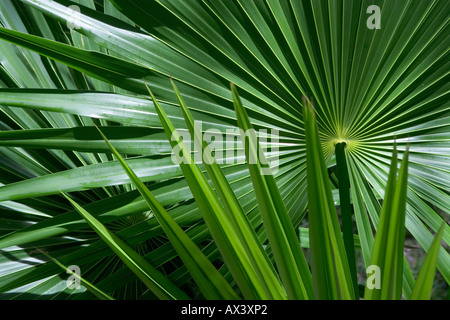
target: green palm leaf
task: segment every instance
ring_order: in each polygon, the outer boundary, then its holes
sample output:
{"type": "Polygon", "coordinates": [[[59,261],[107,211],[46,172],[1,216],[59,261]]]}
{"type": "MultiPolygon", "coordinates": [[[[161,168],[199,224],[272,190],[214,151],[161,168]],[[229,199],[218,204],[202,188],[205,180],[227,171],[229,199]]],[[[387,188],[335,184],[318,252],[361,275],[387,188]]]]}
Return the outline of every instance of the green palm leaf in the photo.
{"type": "MultiPolygon", "coordinates": [[[[105,293],[76,273],[72,271],[71,274],[83,284],[91,293],[101,300],[114,300],[114,298],[109,295],[105,293]]],[[[39,249],[36,249],[59,266],[64,270],[69,270],[67,267],[62,264],[57,260],[47,254],[43,251],[39,249]]]]}
{"type": "Polygon", "coordinates": [[[290,299],[308,299],[312,298],[312,283],[308,267],[304,256],[299,244],[276,183],[271,172],[271,169],[262,151],[252,125],[243,106],[236,88],[232,83],[231,87],[238,123],[238,125],[242,131],[241,138],[245,147],[245,152],[256,195],[267,234],[281,278],[290,299]]]}
{"type": "MultiPolygon", "coordinates": [[[[0,298],[94,298],[89,292],[67,294],[58,276],[59,266],[31,257],[31,248],[43,248],[64,265],[78,264],[86,272],[84,278],[115,298],[154,298],[79,215],[68,201],[55,191],[71,192],[73,199],[121,238],[139,249],[139,253],[156,267],[161,267],[172,281],[195,298],[199,293],[156,218],[148,213],[148,207],[94,127],[100,127],[139,178],[149,186],[157,200],[200,248],[234,287],[233,277],[204,220],[182,170],[171,162],[171,146],[159,119],[154,102],[141,95],[148,95],[145,83],[151,87],[157,101],[175,128],[189,129],[169,78],[174,80],[193,118],[203,122],[203,129],[236,130],[236,115],[229,82],[239,88],[240,99],[255,130],[279,130],[279,139],[261,146],[275,150],[267,157],[279,158],[279,167],[274,179],[289,220],[288,226],[307,228],[308,189],[306,141],[301,96],[308,96],[314,101],[319,137],[334,198],[335,206],[340,204],[334,145],[344,140],[350,188],[350,203],[353,208],[358,242],[365,268],[369,267],[375,242],[372,230],[378,233],[380,201],[388,197],[386,190],[395,138],[400,160],[409,144],[405,221],[406,233],[427,251],[450,211],[450,155],[448,56],[448,18],[450,3],[444,0],[420,1],[372,1],[332,0],[328,1],[160,0],[76,0],[1,0],[0,5],[0,246],[0,298]],[[379,5],[381,16],[381,29],[369,29],[367,7],[379,5]],[[79,7],[80,13],[75,21],[71,4],[79,7]]],[[[232,164],[220,167],[260,243],[266,244],[269,237],[253,187],[253,181],[239,143],[233,146],[232,164]]],[[[399,260],[403,266],[402,292],[406,299],[410,297],[416,282],[405,258],[399,260]]],[[[440,246],[436,266],[445,281],[450,284],[450,255],[440,246]]],[[[447,224],[441,233],[444,246],[450,244],[450,230],[447,224]]],[[[277,254],[271,244],[266,250],[272,260],[277,254]]],[[[213,177],[204,184],[214,185],[213,177]]]]}
{"type": "Polygon", "coordinates": [[[150,94],[166,133],[168,139],[175,150],[180,149],[175,153],[181,153],[179,160],[179,164],[201,211],[210,231],[230,270],[236,280],[246,299],[257,299],[266,298],[266,293],[263,285],[258,280],[258,275],[245,251],[240,243],[230,218],[226,213],[220,201],[209,184],[181,137],[157,101],[154,95],[149,89],[150,94]]]}
{"type": "Polygon", "coordinates": [[[311,258],[311,262],[315,292],[318,299],[355,299],[356,294],[350,272],[347,255],[339,228],[339,224],[332,199],[330,182],[327,176],[325,162],[320,147],[320,143],[314,111],[312,104],[305,98],[303,103],[306,132],[307,162],[308,174],[308,217],[310,234],[311,258]]]}
{"type": "Polygon", "coordinates": [[[436,266],[436,262],[439,251],[440,245],[445,224],[443,224],[436,236],[424,262],[421,268],[417,281],[410,298],[412,300],[430,300],[431,294],[434,278],[436,266]]]}
{"type": "Polygon", "coordinates": [[[161,205],[132,170],[100,130],[102,136],[114,154],[118,159],[124,170],[136,186],[150,208],[155,215],[188,269],[204,294],[207,299],[240,299],[234,291],[201,251],[183,231],[175,221],[164,209],[161,205]]]}
{"type": "Polygon", "coordinates": [[[74,201],[64,194],[86,221],[124,262],[139,278],[158,298],[163,300],[184,299],[188,299],[188,296],[172,283],[166,277],[150,264],[117,236],[106,228],[97,220],[84,209],[74,201]]]}
{"type": "Polygon", "coordinates": [[[173,82],[174,89],[191,135],[195,140],[197,147],[201,152],[206,170],[214,185],[216,191],[221,200],[224,207],[228,214],[242,245],[251,261],[253,267],[258,274],[259,281],[263,284],[268,297],[272,299],[284,299],[286,295],[277,275],[267,255],[240,204],[225,176],[217,163],[218,159],[212,156],[211,151],[198,127],[197,128],[193,118],[180,93],[173,82]]]}
{"type": "Polygon", "coordinates": [[[393,299],[400,300],[402,292],[403,254],[403,250],[405,237],[404,228],[405,213],[408,169],[408,151],[405,153],[397,180],[397,158],[396,149],[394,149],[388,183],[386,190],[386,195],[380,215],[379,225],[372,252],[371,265],[378,267],[381,272],[381,283],[373,289],[366,285],[365,298],[370,300],[379,299],[387,300],[393,299]]]}

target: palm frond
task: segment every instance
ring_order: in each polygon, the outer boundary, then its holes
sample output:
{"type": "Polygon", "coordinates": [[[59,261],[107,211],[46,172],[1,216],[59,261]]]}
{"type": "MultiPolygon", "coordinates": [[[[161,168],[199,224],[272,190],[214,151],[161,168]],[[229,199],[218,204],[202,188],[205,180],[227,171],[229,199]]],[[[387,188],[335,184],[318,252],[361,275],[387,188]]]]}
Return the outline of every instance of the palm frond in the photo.
{"type": "MultiPolygon", "coordinates": [[[[450,257],[444,246],[450,245],[450,229],[447,222],[450,209],[450,140],[448,36],[450,3],[444,0],[419,1],[319,0],[296,1],[192,0],[103,0],[101,6],[94,0],[1,0],[0,5],[0,257],[0,298],[74,299],[94,297],[88,292],[66,293],[60,268],[55,264],[40,260],[31,253],[34,248],[43,249],[64,265],[79,264],[84,279],[116,298],[155,298],[139,284],[135,275],[122,263],[57,190],[71,193],[71,198],[152,264],[164,271],[170,281],[187,292],[192,298],[201,296],[163,230],[95,128],[99,127],[167,212],[214,264],[233,288],[237,286],[205,222],[182,171],[171,159],[172,148],[158,116],[158,103],[175,128],[189,130],[169,78],[173,79],[194,119],[202,122],[204,132],[210,129],[234,132],[238,129],[230,81],[238,88],[241,102],[253,127],[258,130],[278,131],[278,137],[270,135],[262,147],[268,156],[279,159],[274,181],[293,229],[307,227],[308,193],[307,160],[303,96],[310,97],[314,104],[322,151],[335,205],[340,203],[336,173],[335,144],[344,142],[358,245],[365,268],[369,267],[380,220],[381,200],[388,198],[386,190],[395,142],[398,150],[397,159],[403,159],[409,144],[405,221],[406,231],[427,252],[432,245],[435,235],[444,223],[436,266],[445,281],[450,284],[450,257]],[[381,29],[369,29],[367,7],[376,4],[381,10],[381,29]],[[146,84],[152,89],[156,101],[148,100],[146,84]],[[73,4],[80,10],[74,22],[73,4]]],[[[222,149],[231,162],[219,166],[261,243],[265,245],[270,237],[265,228],[260,207],[240,143],[222,149]]],[[[409,299],[416,281],[405,257],[403,263],[403,295],[409,299]]],[[[272,260],[277,253],[271,246],[264,247],[272,260]]],[[[214,185],[209,177],[204,184],[214,185]]]]}

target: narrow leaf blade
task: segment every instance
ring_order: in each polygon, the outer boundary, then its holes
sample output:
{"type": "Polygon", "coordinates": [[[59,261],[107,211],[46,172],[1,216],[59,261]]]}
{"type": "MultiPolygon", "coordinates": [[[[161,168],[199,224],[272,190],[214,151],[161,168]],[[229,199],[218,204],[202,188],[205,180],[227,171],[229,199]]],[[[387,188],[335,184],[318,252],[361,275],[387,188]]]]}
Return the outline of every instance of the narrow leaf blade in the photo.
{"type": "Polygon", "coordinates": [[[89,213],[73,200],[63,193],[63,194],[87,222],[119,257],[136,275],[158,298],[165,300],[176,300],[174,299],[186,300],[190,298],[154,267],[150,264],[123,241],[104,226],[89,213]]]}
{"type": "Polygon", "coordinates": [[[442,237],[446,226],[446,222],[444,222],[438,232],[429,250],[425,260],[422,266],[412,293],[410,299],[411,300],[429,300],[431,297],[433,282],[434,280],[437,262],[437,258],[440,250],[442,237]]]}
{"type": "Polygon", "coordinates": [[[312,255],[311,260],[314,285],[316,292],[316,297],[320,299],[354,299],[355,295],[347,257],[333,201],[330,182],[328,176],[313,107],[310,101],[305,98],[303,100],[304,117],[306,132],[307,164],[308,198],[310,241],[312,255]]]}
{"type": "Polygon", "coordinates": [[[232,289],[223,277],[202,252],[192,241],[175,221],[160,204],[148,189],[127,164],[103,133],[98,129],[103,138],[115,156],[117,157],[123,168],[145,200],[148,205],[160,223],[169,238],[169,239],[203,293],[207,299],[231,299],[236,300],[240,298],[232,289]]]}
{"type": "MultiPolygon", "coordinates": [[[[72,272],[71,274],[79,280],[81,281],[88,291],[89,291],[95,296],[101,300],[115,300],[113,297],[104,292],[76,273],[72,272]]],[[[40,249],[36,249],[39,251],[51,260],[65,271],[69,270],[68,268],[59,261],[46,253],[42,250],[40,249]]]]}
{"type": "Polygon", "coordinates": [[[259,144],[249,118],[240,98],[235,86],[231,83],[231,88],[238,124],[241,130],[241,138],[245,148],[245,152],[257,200],[269,241],[282,282],[285,287],[289,299],[313,299],[312,282],[310,272],[293,227],[286,208],[270,168],[259,144]]]}
{"type": "Polygon", "coordinates": [[[195,122],[188,108],[174,82],[172,81],[173,86],[191,135],[194,139],[196,144],[197,150],[202,155],[202,159],[208,174],[211,179],[218,194],[230,219],[233,224],[241,242],[268,295],[272,299],[285,299],[286,295],[283,287],[269,259],[256,234],[242,208],[228,181],[217,163],[215,158],[211,156],[211,151],[205,140],[201,129],[195,122]]]}

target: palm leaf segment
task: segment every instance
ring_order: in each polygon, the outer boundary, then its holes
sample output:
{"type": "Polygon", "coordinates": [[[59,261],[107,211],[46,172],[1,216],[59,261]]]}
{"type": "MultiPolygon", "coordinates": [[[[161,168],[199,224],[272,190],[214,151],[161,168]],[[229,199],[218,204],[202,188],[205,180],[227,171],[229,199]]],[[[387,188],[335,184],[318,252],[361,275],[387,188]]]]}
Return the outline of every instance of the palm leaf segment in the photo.
{"type": "MultiPolygon", "coordinates": [[[[152,184],[155,196],[181,226],[190,226],[189,235],[197,244],[210,240],[188,187],[170,157],[170,145],[165,138],[152,101],[139,95],[146,93],[145,82],[149,85],[174,125],[180,129],[185,126],[168,78],[173,76],[196,120],[203,121],[203,129],[234,130],[236,125],[229,81],[237,86],[255,128],[280,131],[279,141],[272,143],[280,160],[276,180],[294,225],[298,226],[306,211],[306,152],[301,97],[305,95],[314,101],[324,151],[333,173],[334,144],[345,141],[352,196],[361,249],[367,267],[374,241],[371,228],[378,225],[379,199],[383,198],[395,136],[400,159],[407,143],[411,144],[406,227],[424,249],[429,247],[443,220],[439,213],[450,212],[449,174],[448,51],[448,1],[378,1],[381,12],[381,29],[369,29],[367,9],[374,1],[275,1],[244,1],[112,0],[98,1],[2,0],[0,4],[1,13],[0,46],[0,155],[1,184],[0,291],[9,298],[38,294],[45,297],[74,297],[73,292],[62,292],[58,266],[38,259],[32,248],[45,248],[64,265],[78,264],[99,287],[119,298],[133,296],[128,289],[134,279],[90,229],[57,191],[69,192],[102,222],[117,230],[118,235],[154,264],[170,270],[170,278],[181,287],[190,281],[185,268],[177,268],[176,254],[167,242],[158,223],[146,215],[147,205],[127,183],[128,179],[93,126],[97,124],[121,153],[130,156],[129,165],[143,181],[152,184]]],[[[238,162],[224,169],[245,210],[257,223],[261,223],[248,171],[238,162]]],[[[446,280],[450,281],[450,256],[441,247],[437,267],[446,280]]],[[[217,257],[217,250],[211,243],[203,249],[212,258],[217,257]]],[[[448,245],[450,233],[447,225],[442,238],[448,245]]],[[[411,293],[407,274],[404,283],[405,294],[411,293]]]]}

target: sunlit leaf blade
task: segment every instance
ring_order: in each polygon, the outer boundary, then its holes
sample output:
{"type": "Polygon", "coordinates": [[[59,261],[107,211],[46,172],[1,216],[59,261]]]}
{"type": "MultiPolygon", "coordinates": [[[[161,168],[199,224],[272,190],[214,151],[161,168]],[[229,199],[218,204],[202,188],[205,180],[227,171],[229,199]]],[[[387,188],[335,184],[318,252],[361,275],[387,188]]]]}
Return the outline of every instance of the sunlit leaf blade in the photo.
{"type": "Polygon", "coordinates": [[[446,223],[443,223],[432,244],[428,252],[424,262],[421,268],[413,290],[411,295],[410,300],[430,300],[432,291],[436,269],[436,264],[439,251],[441,247],[441,243],[442,237],[446,223]]]}
{"type": "MultiPolygon", "coordinates": [[[[25,245],[31,242],[43,240],[47,237],[52,237],[62,235],[74,231],[79,231],[86,227],[86,221],[79,216],[76,210],[72,210],[49,219],[44,220],[21,229],[20,232],[11,232],[0,237],[0,248],[2,249],[14,245],[25,245]]],[[[120,195],[111,197],[85,206],[86,211],[93,213],[100,222],[106,223],[135,214],[145,211],[148,207],[137,191],[131,191],[120,195]]],[[[175,183],[154,185],[153,193],[160,203],[167,206],[174,201],[183,201],[185,197],[190,195],[187,185],[181,181],[175,183]]],[[[188,210],[190,214],[187,215],[180,211],[181,207],[172,215],[177,221],[186,223],[186,216],[188,221],[193,222],[198,221],[200,214],[188,210]]],[[[149,223],[149,227],[154,229],[155,225],[154,221],[149,223]]]]}
{"type": "MultiPolygon", "coordinates": [[[[0,132],[0,146],[8,146],[32,148],[46,148],[96,153],[97,152],[103,152],[108,153],[110,150],[99,137],[97,130],[93,127],[79,127],[60,129],[18,130],[0,132]]],[[[105,134],[112,136],[111,141],[115,142],[119,151],[125,154],[139,155],[149,155],[162,154],[170,152],[170,146],[163,132],[156,130],[138,127],[104,127],[105,134]]]]}
{"type": "Polygon", "coordinates": [[[247,114],[236,88],[232,83],[231,88],[238,124],[241,130],[241,138],[245,148],[245,152],[249,169],[262,217],[269,241],[281,279],[286,289],[287,294],[289,299],[311,299],[313,298],[310,272],[297,238],[290,219],[276,183],[271,172],[268,162],[263,153],[247,114]]]}
{"type": "MultiPolygon", "coordinates": [[[[235,82],[254,128],[279,129],[280,135],[279,152],[271,152],[271,156],[280,155],[280,167],[275,178],[295,229],[307,225],[307,170],[301,96],[311,96],[314,100],[319,132],[333,187],[340,188],[336,176],[335,141],[348,141],[346,150],[351,186],[351,197],[365,268],[370,266],[371,253],[387,182],[395,135],[400,160],[407,144],[411,144],[405,224],[408,242],[428,251],[450,208],[450,146],[448,32],[449,1],[375,1],[331,0],[327,1],[161,0],[0,0],[0,22],[11,42],[0,40],[0,135],[7,137],[0,148],[0,198],[5,200],[0,202],[0,299],[93,299],[92,293],[64,291],[56,263],[33,258],[29,251],[39,246],[66,265],[78,264],[95,284],[118,299],[146,299],[155,297],[114,254],[63,197],[55,192],[57,187],[68,192],[88,211],[157,267],[169,272],[176,267],[170,278],[194,295],[199,290],[154,216],[142,222],[149,208],[133,186],[99,135],[88,140],[77,140],[78,135],[95,131],[94,124],[101,128],[143,182],[150,183],[153,195],[215,265],[224,262],[210,236],[180,168],[165,171],[171,160],[154,163],[154,153],[169,151],[171,147],[166,138],[163,147],[149,131],[164,134],[152,102],[139,94],[147,94],[142,77],[148,83],[175,128],[187,129],[169,78],[174,79],[195,120],[202,120],[204,129],[235,129],[236,119],[228,83],[235,82]],[[373,16],[366,11],[370,5],[380,6],[381,29],[369,29],[367,23],[373,16]]],[[[239,165],[221,166],[250,222],[264,245],[267,238],[245,161],[241,155],[239,165]]],[[[403,295],[406,300],[411,296],[415,280],[406,261],[415,250],[406,250],[403,261],[403,295]]],[[[441,248],[437,260],[437,269],[445,282],[450,284],[450,254],[441,248]]],[[[450,228],[446,225],[442,237],[446,246],[450,243],[450,228]]],[[[234,286],[233,276],[223,267],[226,279],[234,286]]],[[[436,291],[432,298],[442,299],[442,292],[436,291]]],[[[272,255],[271,246],[264,247],[272,255]]],[[[333,202],[340,204],[338,195],[333,202]]]]}
{"type": "Polygon", "coordinates": [[[367,300],[400,300],[402,295],[403,264],[404,262],[403,251],[405,236],[405,221],[406,201],[408,174],[408,151],[405,151],[397,179],[397,154],[394,148],[389,175],[389,178],[386,190],[386,194],[381,211],[370,264],[377,267],[380,273],[380,282],[378,285],[366,284],[364,298],[367,300]]]}
{"type": "Polygon", "coordinates": [[[354,293],[358,293],[358,287],[356,265],[355,250],[353,242],[353,231],[352,210],[350,200],[350,183],[345,150],[346,142],[341,142],[336,144],[336,155],[337,173],[339,185],[340,207],[344,245],[346,252],[354,289],[354,293]]]}
{"type": "Polygon", "coordinates": [[[267,298],[266,292],[263,285],[258,281],[258,276],[251,263],[242,245],[231,221],[217,196],[195,161],[189,150],[161,107],[150,89],[148,89],[161,121],[167,136],[174,150],[175,154],[179,156],[178,161],[188,184],[212,235],[225,260],[229,269],[246,299],[263,299],[267,298]]]}
{"type": "MultiPolygon", "coordinates": [[[[43,263],[45,264],[32,265],[16,270],[6,270],[6,275],[2,274],[0,278],[0,292],[7,291],[25,285],[30,282],[38,281],[42,278],[54,276],[56,271],[53,263],[43,263]]],[[[66,265],[75,264],[75,263],[85,270],[90,264],[107,257],[114,257],[114,253],[102,239],[98,239],[93,243],[86,247],[82,247],[65,254],[59,260],[66,265]]],[[[150,219],[139,223],[131,227],[117,232],[117,235],[122,239],[126,239],[127,243],[133,246],[139,244],[142,240],[142,235],[144,240],[148,238],[155,237],[164,233],[156,219],[150,219]]],[[[185,225],[195,224],[201,217],[196,207],[191,205],[184,206],[171,211],[174,216],[180,224],[185,225]]],[[[114,288],[103,287],[104,282],[97,283],[101,288],[110,292],[115,289],[134,281],[136,277],[125,264],[120,271],[112,278],[108,277],[106,282],[113,281],[114,288]]],[[[166,243],[164,246],[152,251],[144,257],[145,259],[155,263],[155,267],[159,267],[164,263],[167,256],[177,257],[170,243],[166,243]]],[[[201,237],[195,237],[199,230],[189,230],[187,231],[196,243],[209,240],[206,228],[203,228],[200,233],[201,237]]],[[[11,256],[7,254],[0,257],[3,261],[11,256]]],[[[148,207],[144,200],[142,201],[144,206],[141,211],[148,207]]],[[[49,241],[44,241],[40,242],[47,247],[49,241]]],[[[56,254],[51,247],[47,250],[51,250],[52,254],[56,254]]],[[[31,248],[35,245],[39,245],[39,242],[34,242],[31,248]]],[[[30,247],[25,245],[21,248],[27,249],[30,247]]],[[[179,271],[184,271],[182,266],[179,271]]],[[[79,216],[78,212],[75,213],[79,216]]]]}
{"type": "Polygon", "coordinates": [[[311,258],[311,266],[316,297],[320,299],[355,299],[355,294],[345,249],[331,193],[331,189],[317,127],[314,108],[310,101],[305,98],[303,100],[304,117],[306,132],[308,195],[308,216],[310,236],[311,258]]]}
{"type": "Polygon", "coordinates": [[[404,263],[403,252],[405,237],[405,218],[408,172],[408,150],[404,155],[404,157],[399,172],[397,183],[395,186],[395,191],[391,209],[392,213],[391,219],[389,224],[390,228],[395,228],[397,234],[393,237],[391,232],[385,245],[385,251],[386,259],[384,267],[381,269],[385,276],[384,278],[382,275],[382,282],[381,284],[384,292],[381,296],[382,299],[401,299],[402,291],[403,263],[404,263]],[[390,293],[386,290],[389,286],[392,288],[390,293]],[[392,273],[390,277],[386,277],[388,273],[392,273]],[[390,259],[394,260],[391,263],[390,259]]]}
{"type": "MultiPolygon", "coordinates": [[[[104,292],[88,281],[86,280],[80,275],[74,272],[71,272],[71,276],[72,275],[81,282],[82,282],[86,289],[90,291],[96,297],[101,300],[115,300],[113,297],[104,292]]],[[[56,259],[52,257],[43,251],[44,250],[36,249],[40,252],[60,267],[65,271],[71,270],[69,269],[56,259]]]]}
{"type": "MultiPolygon", "coordinates": [[[[65,192],[77,191],[95,188],[102,186],[122,184],[128,181],[128,177],[123,171],[117,170],[121,168],[119,163],[111,161],[109,162],[99,163],[63,171],[52,174],[39,176],[33,179],[28,179],[0,187],[0,201],[7,200],[14,200],[53,194],[57,193],[56,187],[65,192]]],[[[170,156],[154,158],[149,165],[149,159],[141,158],[137,158],[130,160],[130,166],[142,180],[147,181],[153,180],[153,181],[171,177],[175,174],[179,174],[181,170],[171,160],[170,156]]]]}
{"type": "Polygon", "coordinates": [[[70,202],[80,214],[117,255],[136,275],[157,297],[163,300],[172,300],[176,299],[186,300],[190,298],[159,271],[138,254],[122,240],[106,228],[96,219],[89,213],[69,197],[67,195],[63,194],[70,202]]]}
{"type": "Polygon", "coordinates": [[[143,93],[145,89],[141,79],[152,74],[152,71],[141,66],[107,55],[92,51],[83,50],[64,44],[54,41],[7,29],[0,27],[0,38],[11,42],[63,63],[88,75],[131,91],[135,90],[139,92],[143,93]]]}
{"type": "MultiPolygon", "coordinates": [[[[100,92],[81,90],[26,89],[8,88],[0,88],[0,104],[28,109],[50,111],[64,114],[64,113],[107,120],[127,125],[134,126],[147,127],[151,127],[153,131],[161,124],[156,116],[156,111],[151,101],[140,96],[107,92],[100,92]]],[[[232,127],[223,119],[218,119],[216,115],[210,115],[194,111],[193,114],[197,119],[203,121],[205,128],[232,127]]],[[[167,112],[168,116],[175,126],[183,126],[184,122],[177,107],[168,103],[159,102],[167,112]]],[[[19,121],[25,121],[28,119],[24,118],[19,121]]],[[[21,109],[14,109],[17,113],[21,109]]],[[[184,86],[183,89],[190,93],[184,86]]],[[[113,126],[110,130],[115,130],[113,126]]]]}
{"type": "Polygon", "coordinates": [[[173,80],[172,82],[173,86],[192,138],[194,138],[198,152],[200,152],[202,161],[213,184],[233,224],[242,244],[268,295],[272,299],[282,299],[286,297],[285,292],[273,267],[256,234],[242,208],[228,181],[217,163],[217,158],[211,155],[211,150],[204,138],[201,129],[196,123],[173,80]]]}
{"type": "Polygon", "coordinates": [[[100,133],[107,144],[119,161],[123,168],[143,197],[162,226],[168,237],[202,292],[207,299],[229,299],[234,300],[239,299],[239,297],[203,253],[192,241],[156,199],[153,195],[132,170],[114,147],[99,129],[100,133]]]}
{"type": "MultiPolygon", "coordinates": [[[[349,165],[354,168],[349,171],[350,175],[351,187],[355,218],[359,233],[360,244],[362,251],[365,268],[369,268],[374,241],[374,236],[372,230],[371,220],[374,223],[376,232],[378,226],[379,216],[381,209],[381,205],[372,192],[369,185],[361,179],[361,173],[351,158],[349,165]]],[[[410,268],[404,256],[403,289],[405,298],[409,298],[415,284],[415,280],[410,268]]]]}

